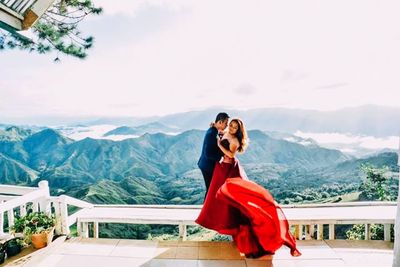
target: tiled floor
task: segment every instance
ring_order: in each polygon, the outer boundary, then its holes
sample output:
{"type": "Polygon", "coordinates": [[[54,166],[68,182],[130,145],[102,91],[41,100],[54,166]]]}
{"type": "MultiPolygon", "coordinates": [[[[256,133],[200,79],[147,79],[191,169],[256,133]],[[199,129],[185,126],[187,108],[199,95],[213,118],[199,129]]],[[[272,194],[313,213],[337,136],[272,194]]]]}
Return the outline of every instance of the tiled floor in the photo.
{"type": "MultiPolygon", "coordinates": [[[[391,266],[393,243],[378,241],[347,241],[343,240],[323,241],[298,241],[299,250],[304,254],[300,257],[296,258],[291,257],[288,249],[284,247],[277,251],[274,256],[267,256],[261,259],[245,259],[237,250],[233,242],[158,241],[103,239],[85,239],[75,238],[62,243],[51,250],[33,266],[50,267],[54,266],[61,267],[88,267],[92,266],[97,267],[109,266],[116,267],[134,266],[153,267],[261,267],[338,267],[361,266],[365,267],[374,266],[384,267],[391,266]]],[[[30,267],[29,262],[21,266],[30,267]]]]}

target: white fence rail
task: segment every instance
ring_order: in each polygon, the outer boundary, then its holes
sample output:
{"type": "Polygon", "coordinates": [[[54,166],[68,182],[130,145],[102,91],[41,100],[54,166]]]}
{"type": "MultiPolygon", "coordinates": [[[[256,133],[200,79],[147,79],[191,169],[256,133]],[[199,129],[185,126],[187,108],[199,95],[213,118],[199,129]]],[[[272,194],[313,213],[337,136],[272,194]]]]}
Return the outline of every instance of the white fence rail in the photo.
{"type": "Polygon", "coordinates": [[[11,237],[10,228],[14,223],[16,215],[23,216],[27,214],[27,207],[32,211],[42,211],[48,214],[53,214],[56,219],[56,233],[69,235],[70,230],[70,226],[77,222],[77,217],[79,211],[75,214],[68,214],[68,207],[69,205],[81,208],[91,208],[94,206],[89,203],[63,195],[56,197],[50,197],[49,187],[47,181],[40,181],[38,187],[26,187],[18,186],[0,185],[0,239],[5,239],[11,237]],[[8,231],[4,232],[5,216],[7,214],[7,221],[8,231]]]}
{"type": "MultiPolygon", "coordinates": [[[[15,214],[22,215],[27,213],[28,205],[32,211],[41,211],[54,214],[56,221],[56,234],[70,234],[70,227],[76,223],[78,235],[89,237],[89,228],[92,227],[93,237],[99,238],[99,223],[155,224],[179,225],[179,234],[182,239],[186,239],[187,225],[196,225],[195,221],[201,209],[201,205],[96,205],[64,195],[56,197],[50,197],[47,181],[41,181],[38,187],[25,187],[0,185],[0,236],[5,233],[3,227],[6,213],[8,222],[8,228],[14,224],[15,214]],[[67,213],[70,205],[81,209],[72,214],[67,213]]],[[[310,204],[302,205],[283,205],[282,207],[291,225],[295,227],[295,236],[300,239],[310,239],[314,237],[318,239],[324,239],[324,224],[328,231],[328,239],[335,239],[335,226],[341,224],[365,224],[365,239],[370,239],[370,224],[384,224],[384,240],[389,241],[391,225],[395,223],[396,207],[396,202],[354,202],[347,203],[310,204]]]]}
{"type": "MultiPolygon", "coordinates": [[[[315,236],[318,239],[323,239],[324,235],[324,224],[328,230],[328,239],[335,239],[335,226],[342,224],[365,224],[365,235],[366,239],[370,239],[370,224],[380,224],[384,225],[384,240],[390,241],[390,225],[394,224],[395,218],[396,203],[392,202],[355,202],[349,203],[310,204],[304,205],[283,205],[282,208],[288,219],[290,224],[295,227],[295,236],[299,239],[311,239],[315,236]]],[[[82,210],[77,218],[78,222],[78,234],[88,237],[89,227],[93,227],[93,237],[97,238],[99,231],[99,223],[119,223],[142,224],[163,224],[178,225],[180,237],[185,240],[187,225],[196,225],[195,220],[200,212],[201,206],[187,205],[96,205],[91,209],[82,210]]]]}
{"type": "Polygon", "coordinates": [[[26,209],[28,204],[31,204],[33,210],[36,211],[40,209],[44,211],[49,212],[49,207],[47,201],[49,197],[49,190],[47,181],[42,181],[39,183],[39,187],[35,188],[3,185],[0,186],[0,194],[10,194],[8,195],[1,195],[0,202],[0,237],[4,235],[4,224],[5,214],[7,214],[7,223],[9,231],[5,234],[10,234],[10,227],[14,224],[15,216],[16,211],[21,215],[26,214],[27,210],[26,209]],[[15,196],[10,196],[11,193],[15,196]]]}

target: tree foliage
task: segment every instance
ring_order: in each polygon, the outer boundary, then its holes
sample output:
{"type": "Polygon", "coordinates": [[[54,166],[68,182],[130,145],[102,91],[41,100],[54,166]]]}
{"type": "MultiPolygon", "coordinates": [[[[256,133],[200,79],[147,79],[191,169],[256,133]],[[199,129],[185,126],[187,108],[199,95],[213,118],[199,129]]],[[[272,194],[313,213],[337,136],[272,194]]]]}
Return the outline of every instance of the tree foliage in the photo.
{"type": "MultiPolygon", "coordinates": [[[[352,240],[365,240],[365,225],[363,224],[358,224],[353,226],[350,230],[346,231],[346,233],[347,239],[352,240]]],[[[371,224],[370,227],[370,239],[373,240],[383,240],[384,238],[384,225],[380,224],[371,224]]],[[[394,236],[393,225],[391,225],[391,235],[390,237],[392,242],[394,240],[394,236]]]]}
{"type": "MultiPolygon", "coordinates": [[[[91,48],[94,40],[93,36],[83,36],[79,29],[79,23],[91,14],[96,15],[102,13],[102,8],[94,6],[91,0],[56,0],[56,2],[51,6],[31,29],[34,36],[32,40],[21,38],[16,35],[0,29],[0,49],[11,49],[18,48],[22,50],[44,54],[53,51],[63,54],[68,55],[82,59],[87,56],[87,50],[91,48]]],[[[54,61],[59,61],[58,55],[54,61]]]]}
{"type": "Polygon", "coordinates": [[[362,168],[366,175],[366,178],[360,186],[360,190],[361,192],[360,196],[360,200],[379,200],[381,201],[390,200],[388,180],[389,180],[386,174],[390,171],[387,167],[383,168],[375,168],[371,166],[367,165],[363,165],[362,168]]]}
{"type": "MultiPolygon", "coordinates": [[[[390,182],[394,182],[389,177],[389,167],[375,168],[369,165],[363,165],[362,168],[366,176],[359,189],[361,192],[360,197],[359,195],[360,200],[367,200],[371,201],[376,200],[382,201],[391,200],[392,198],[391,194],[393,194],[390,189],[390,182]]],[[[365,239],[365,225],[361,224],[355,225],[345,233],[348,239],[357,240],[361,240],[365,239]]],[[[370,232],[372,240],[382,240],[384,233],[384,225],[371,224],[370,232]]],[[[393,231],[391,234],[391,238],[393,241],[393,231]]]]}

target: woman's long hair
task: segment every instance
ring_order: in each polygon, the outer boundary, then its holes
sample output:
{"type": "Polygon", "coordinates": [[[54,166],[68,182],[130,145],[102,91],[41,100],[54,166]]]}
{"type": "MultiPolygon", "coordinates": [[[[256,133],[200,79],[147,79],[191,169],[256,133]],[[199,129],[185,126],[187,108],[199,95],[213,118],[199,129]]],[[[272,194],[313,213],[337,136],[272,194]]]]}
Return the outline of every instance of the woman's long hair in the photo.
{"type": "Polygon", "coordinates": [[[248,145],[248,137],[244,124],[242,120],[238,118],[234,118],[236,119],[232,119],[231,122],[236,122],[238,126],[238,129],[235,135],[239,142],[238,152],[244,152],[248,145]]]}

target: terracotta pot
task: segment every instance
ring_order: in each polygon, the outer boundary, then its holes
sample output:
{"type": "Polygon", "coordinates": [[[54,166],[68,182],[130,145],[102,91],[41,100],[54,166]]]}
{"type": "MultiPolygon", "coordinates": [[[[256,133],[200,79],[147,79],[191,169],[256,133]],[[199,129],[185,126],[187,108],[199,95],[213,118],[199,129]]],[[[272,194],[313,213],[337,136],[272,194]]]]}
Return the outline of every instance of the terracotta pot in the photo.
{"type": "Polygon", "coordinates": [[[33,247],[38,249],[47,246],[47,233],[45,232],[43,232],[39,234],[32,234],[31,238],[33,247]]]}
{"type": "Polygon", "coordinates": [[[33,234],[31,238],[33,247],[36,248],[42,248],[46,246],[50,243],[51,243],[54,235],[54,227],[52,227],[52,228],[45,232],[43,232],[39,234],[33,234]]]}

